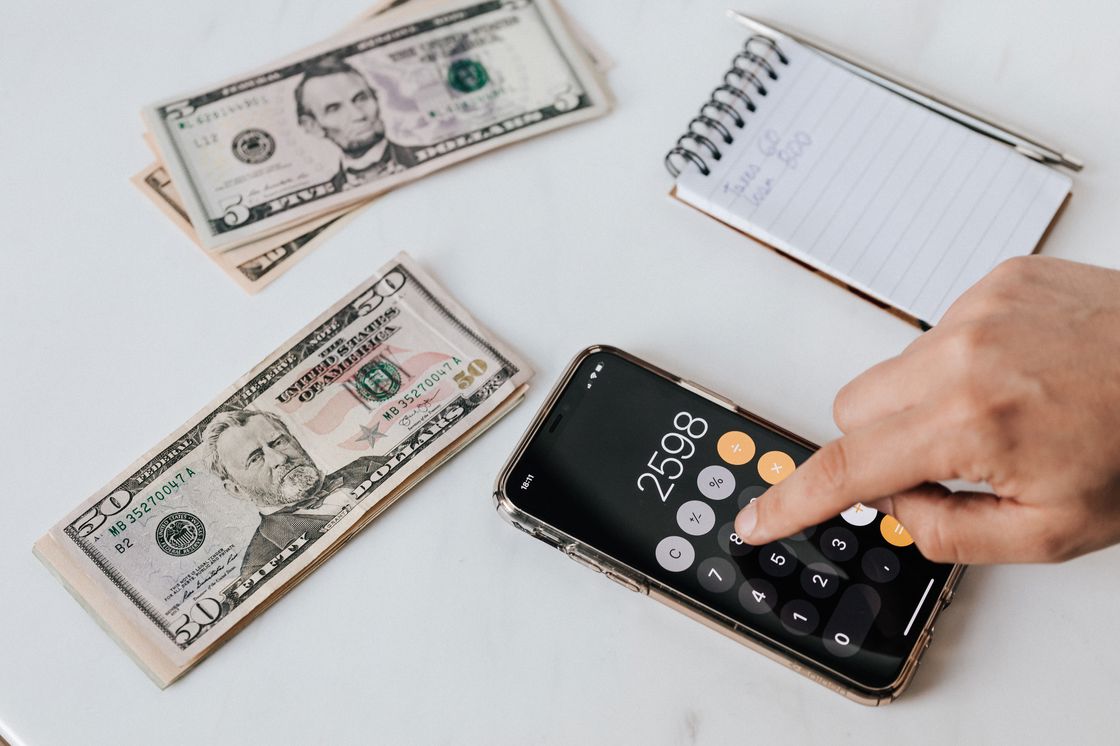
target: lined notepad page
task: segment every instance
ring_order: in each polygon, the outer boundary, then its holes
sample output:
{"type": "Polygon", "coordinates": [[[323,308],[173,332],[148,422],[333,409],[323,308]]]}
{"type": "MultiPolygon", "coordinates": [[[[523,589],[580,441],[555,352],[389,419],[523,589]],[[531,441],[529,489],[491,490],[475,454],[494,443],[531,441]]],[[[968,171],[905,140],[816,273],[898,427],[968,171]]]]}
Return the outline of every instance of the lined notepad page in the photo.
{"type": "Polygon", "coordinates": [[[778,41],[790,64],[775,64],[780,79],[767,81],[768,96],[751,93],[758,110],[745,114],[746,127],[732,130],[736,138],[719,159],[705,158],[712,172],[707,177],[690,165],[677,181],[677,196],[732,226],[924,322],[935,324],[955,299],[1003,259],[1032,253],[1071,189],[1071,179],[998,142],[858,77],[786,37],[778,41]]]}

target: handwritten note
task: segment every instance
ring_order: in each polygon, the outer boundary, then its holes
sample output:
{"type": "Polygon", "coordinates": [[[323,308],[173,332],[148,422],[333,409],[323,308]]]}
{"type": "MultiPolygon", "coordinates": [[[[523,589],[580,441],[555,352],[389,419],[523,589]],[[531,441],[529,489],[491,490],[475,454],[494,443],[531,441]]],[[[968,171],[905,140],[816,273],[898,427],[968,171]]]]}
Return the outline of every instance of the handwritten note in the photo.
{"type": "Polygon", "coordinates": [[[958,296],[1004,258],[1032,253],[1070,190],[1070,178],[1003,145],[852,74],[787,38],[779,42],[789,61],[763,97],[755,94],[756,111],[746,114],[743,129],[728,121],[736,140],[722,149],[720,160],[709,159],[709,176],[690,166],[677,181],[677,195],[724,222],[920,320],[935,324],[958,296]]]}

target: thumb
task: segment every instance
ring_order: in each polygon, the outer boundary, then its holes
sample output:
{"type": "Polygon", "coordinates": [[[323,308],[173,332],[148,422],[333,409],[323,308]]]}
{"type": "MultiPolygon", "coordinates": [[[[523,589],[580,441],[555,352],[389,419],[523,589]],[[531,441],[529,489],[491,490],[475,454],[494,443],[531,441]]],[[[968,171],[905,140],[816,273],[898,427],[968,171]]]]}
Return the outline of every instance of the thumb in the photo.
{"type": "Polygon", "coordinates": [[[952,492],[939,485],[926,484],[875,502],[876,507],[894,516],[912,536],[919,551],[929,560],[944,563],[983,564],[994,563],[1052,561],[1053,557],[1046,556],[1052,544],[1046,541],[1047,525],[1036,508],[1025,506],[1013,499],[978,492],[952,492]]]}

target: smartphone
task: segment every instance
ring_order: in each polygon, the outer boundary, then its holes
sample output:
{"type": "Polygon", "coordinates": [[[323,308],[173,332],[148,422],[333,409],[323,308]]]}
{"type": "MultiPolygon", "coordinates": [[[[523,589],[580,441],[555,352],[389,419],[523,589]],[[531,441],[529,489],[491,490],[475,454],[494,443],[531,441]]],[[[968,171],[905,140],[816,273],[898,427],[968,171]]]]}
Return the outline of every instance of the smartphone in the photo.
{"type": "Polygon", "coordinates": [[[713,392],[610,346],[595,346],[582,351],[568,367],[498,477],[494,495],[499,514],[517,528],[565,552],[569,557],[632,591],[649,595],[824,685],[862,704],[883,704],[898,697],[910,681],[931,638],[938,613],[949,604],[964,567],[925,560],[899,521],[860,503],[826,522],[765,546],[750,546],[735,533],[734,518],[740,509],[793,472],[816,448],[813,444],[740,408],[713,392]]]}

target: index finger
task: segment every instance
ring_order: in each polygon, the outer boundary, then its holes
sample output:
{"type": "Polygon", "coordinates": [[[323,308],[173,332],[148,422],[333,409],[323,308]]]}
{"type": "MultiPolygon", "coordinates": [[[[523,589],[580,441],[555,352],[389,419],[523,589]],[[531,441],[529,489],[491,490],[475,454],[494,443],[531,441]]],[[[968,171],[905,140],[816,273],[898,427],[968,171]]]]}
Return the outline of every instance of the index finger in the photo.
{"type": "Polygon", "coordinates": [[[876,421],[827,444],[809,458],[786,479],[769,490],[739,513],[735,523],[737,533],[751,544],[758,545],[789,535],[833,517],[858,502],[865,502],[891,495],[924,483],[953,477],[951,440],[940,437],[935,408],[929,405],[920,405],[876,421]]]}

